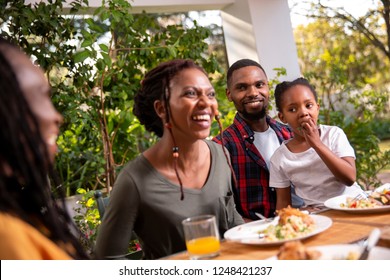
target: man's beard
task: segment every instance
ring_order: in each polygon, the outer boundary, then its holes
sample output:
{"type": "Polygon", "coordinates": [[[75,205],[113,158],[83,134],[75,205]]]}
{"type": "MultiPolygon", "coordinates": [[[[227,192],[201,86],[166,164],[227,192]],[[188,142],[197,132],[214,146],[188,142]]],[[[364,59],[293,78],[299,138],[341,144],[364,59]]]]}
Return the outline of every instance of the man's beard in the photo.
{"type": "Polygon", "coordinates": [[[261,119],[265,117],[267,112],[266,108],[265,107],[261,110],[256,112],[250,113],[245,110],[239,112],[242,116],[243,118],[251,121],[255,121],[261,119]]]}

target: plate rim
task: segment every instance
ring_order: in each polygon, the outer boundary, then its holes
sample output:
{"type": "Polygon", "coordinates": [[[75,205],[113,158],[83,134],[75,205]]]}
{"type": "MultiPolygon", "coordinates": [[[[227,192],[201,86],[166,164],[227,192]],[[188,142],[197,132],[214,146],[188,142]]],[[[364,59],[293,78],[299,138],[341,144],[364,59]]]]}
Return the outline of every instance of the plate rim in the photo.
{"type": "MultiPolygon", "coordinates": [[[[332,226],[333,222],[333,220],[327,216],[315,214],[311,214],[310,216],[314,219],[316,223],[320,221],[326,225],[321,228],[321,229],[316,228],[310,233],[304,236],[297,237],[292,239],[282,240],[267,242],[252,242],[255,240],[259,240],[257,239],[248,239],[247,241],[240,239],[236,240],[234,239],[230,239],[226,237],[226,234],[235,230],[238,230],[239,227],[244,227],[248,225],[250,226],[252,224],[261,222],[261,220],[258,220],[243,224],[239,225],[228,230],[224,233],[224,239],[230,242],[234,242],[244,244],[250,245],[271,246],[275,246],[280,245],[286,242],[306,239],[316,235],[323,232],[332,226]]],[[[264,225],[269,225],[276,220],[267,223],[264,223],[264,225]]]]}
{"type": "Polygon", "coordinates": [[[332,203],[334,199],[335,200],[341,199],[345,199],[351,196],[344,194],[342,195],[337,196],[327,199],[324,203],[324,205],[329,208],[329,209],[342,211],[352,213],[373,213],[390,211],[390,205],[386,205],[378,207],[364,208],[344,208],[340,206],[336,206],[329,204],[332,203]]]}

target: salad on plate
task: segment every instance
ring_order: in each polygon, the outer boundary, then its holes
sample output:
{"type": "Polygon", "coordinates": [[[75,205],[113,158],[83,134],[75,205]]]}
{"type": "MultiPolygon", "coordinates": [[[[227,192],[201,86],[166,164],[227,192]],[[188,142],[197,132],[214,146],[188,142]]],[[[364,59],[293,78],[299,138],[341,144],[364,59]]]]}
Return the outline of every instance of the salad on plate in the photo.
{"type": "Polygon", "coordinates": [[[287,241],[305,239],[318,234],[329,228],[332,224],[332,220],[328,217],[320,215],[311,215],[306,211],[301,211],[297,209],[289,207],[277,211],[278,215],[274,218],[263,220],[259,220],[247,223],[231,228],[224,233],[224,238],[229,241],[255,245],[272,246],[283,244],[287,241]]]}
{"type": "Polygon", "coordinates": [[[279,217],[279,221],[276,225],[272,224],[265,229],[258,232],[260,234],[265,234],[265,240],[270,241],[285,240],[298,238],[307,235],[315,230],[315,223],[312,217],[296,208],[293,208],[289,207],[282,209],[277,212],[279,217]]]}
{"type": "Polygon", "coordinates": [[[379,212],[390,211],[390,183],[387,183],[371,191],[366,191],[366,197],[362,199],[354,199],[354,197],[350,195],[342,195],[334,197],[329,199],[324,202],[324,206],[330,209],[338,210],[347,212],[352,213],[375,213],[379,212]]]}
{"type": "Polygon", "coordinates": [[[357,200],[352,197],[347,197],[345,202],[341,203],[340,202],[340,207],[347,208],[360,208],[358,209],[367,208],[371,208],[380,207],[388,205],[390,205],[390,189],[382,188],[384,189],[379,190],[377,189],[371,192],[369,192],[367,198],[363,199],[357,200]]]}

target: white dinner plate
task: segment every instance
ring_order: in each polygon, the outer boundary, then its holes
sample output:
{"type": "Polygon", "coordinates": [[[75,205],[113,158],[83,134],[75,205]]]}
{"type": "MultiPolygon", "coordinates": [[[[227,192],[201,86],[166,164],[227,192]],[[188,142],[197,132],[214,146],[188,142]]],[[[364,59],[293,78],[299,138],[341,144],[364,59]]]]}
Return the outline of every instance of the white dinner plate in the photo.
{"type": "MultiPolygon", "coordinates": [[[[340,207],[341,203],[346,203],[347,196],[348,197],[352,197],[349,195],[341,195],[329,199],[324,202],[324,205],[330,209],[339,210],[351,213],[376,213],[381,212],[390,211],[390,205],[387,205],[369,208],[352,208],[340,207]]],[[[390,184],[385,184],[375,190],[379,192],[380,192],[386,189],[390,189],[390,184]]]]}
{"type": "Polygon", "coordinates": [[[245,244],[262,245],[279,245],[284,243],[288,241],[296,240],[305,239],[320,233],[324,231],[329,228],[332,224],[332,220],[328,217],[319,215],[309,215],[313,218],[315,225],[315,229],[311,232],[306,235],[291,239],[280,240],[274,241],[268,241],[263,238],[258,238],[258,232],[266,229],[270,224],[277,225],[279,217],[276,217],[272,222],[266,222],[262,220],[251,222],[234,227],[225,232],[224,237],[227,240],[241,243],[245,244]]]}
{"type": "MultiPolygon", "coordinates": [[[[318,250],[321,254],[319,260],[346,260],[349,253],[355,253],[359,256],[363,248],[361,246],[354,244],[340,244],[338,245],[332,245],[320,246],[308,247],[307,250],[318,250]]],[[[377,246],[372,249],[369,254],[368,260],[390,260],[390,249],[383,247],[379,247],[377,246]]],[[[273,256],[267,260],[277,260],[277,255],[273,256]]]]}
{"type": "Polygon", "coordinates": [[[384,190],[390,190],[390,183],[385,183],[385,184],[375,189],[376,191],[380,192],[384,190]]]}

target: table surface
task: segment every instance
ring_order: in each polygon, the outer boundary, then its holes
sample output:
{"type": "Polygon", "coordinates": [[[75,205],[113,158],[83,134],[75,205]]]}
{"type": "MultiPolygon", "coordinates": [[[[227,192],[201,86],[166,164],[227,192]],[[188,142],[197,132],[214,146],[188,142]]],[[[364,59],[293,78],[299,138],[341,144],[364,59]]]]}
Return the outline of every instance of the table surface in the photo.
{"type": "MultiPolygon", "coordinates": [[[[331,218],[333,222],[330,228],[318,234],[300,241],[306,246],[314,246],[338,244],[345,244],[354,243],[366,239],[372,230],[376,227],[380,228],[382,232],[381,239],[377,245],[390,248],[389,236],[390,234],[390,211],[385,212],[368,214],[362,213],[352,213],[335,210],[328,210],[319,214],[331,218]]],[[[276,255],[279,250],[280,245],[275,246],[253,245],[244,244],[223,240],[221,243],[221,250],[219,256],[212,259],[219,260],[254,260],[265,259],[276,255]]],[[[186,251],[163,258],[171,260],[188,260],[189,257],[186,251]]]]}

